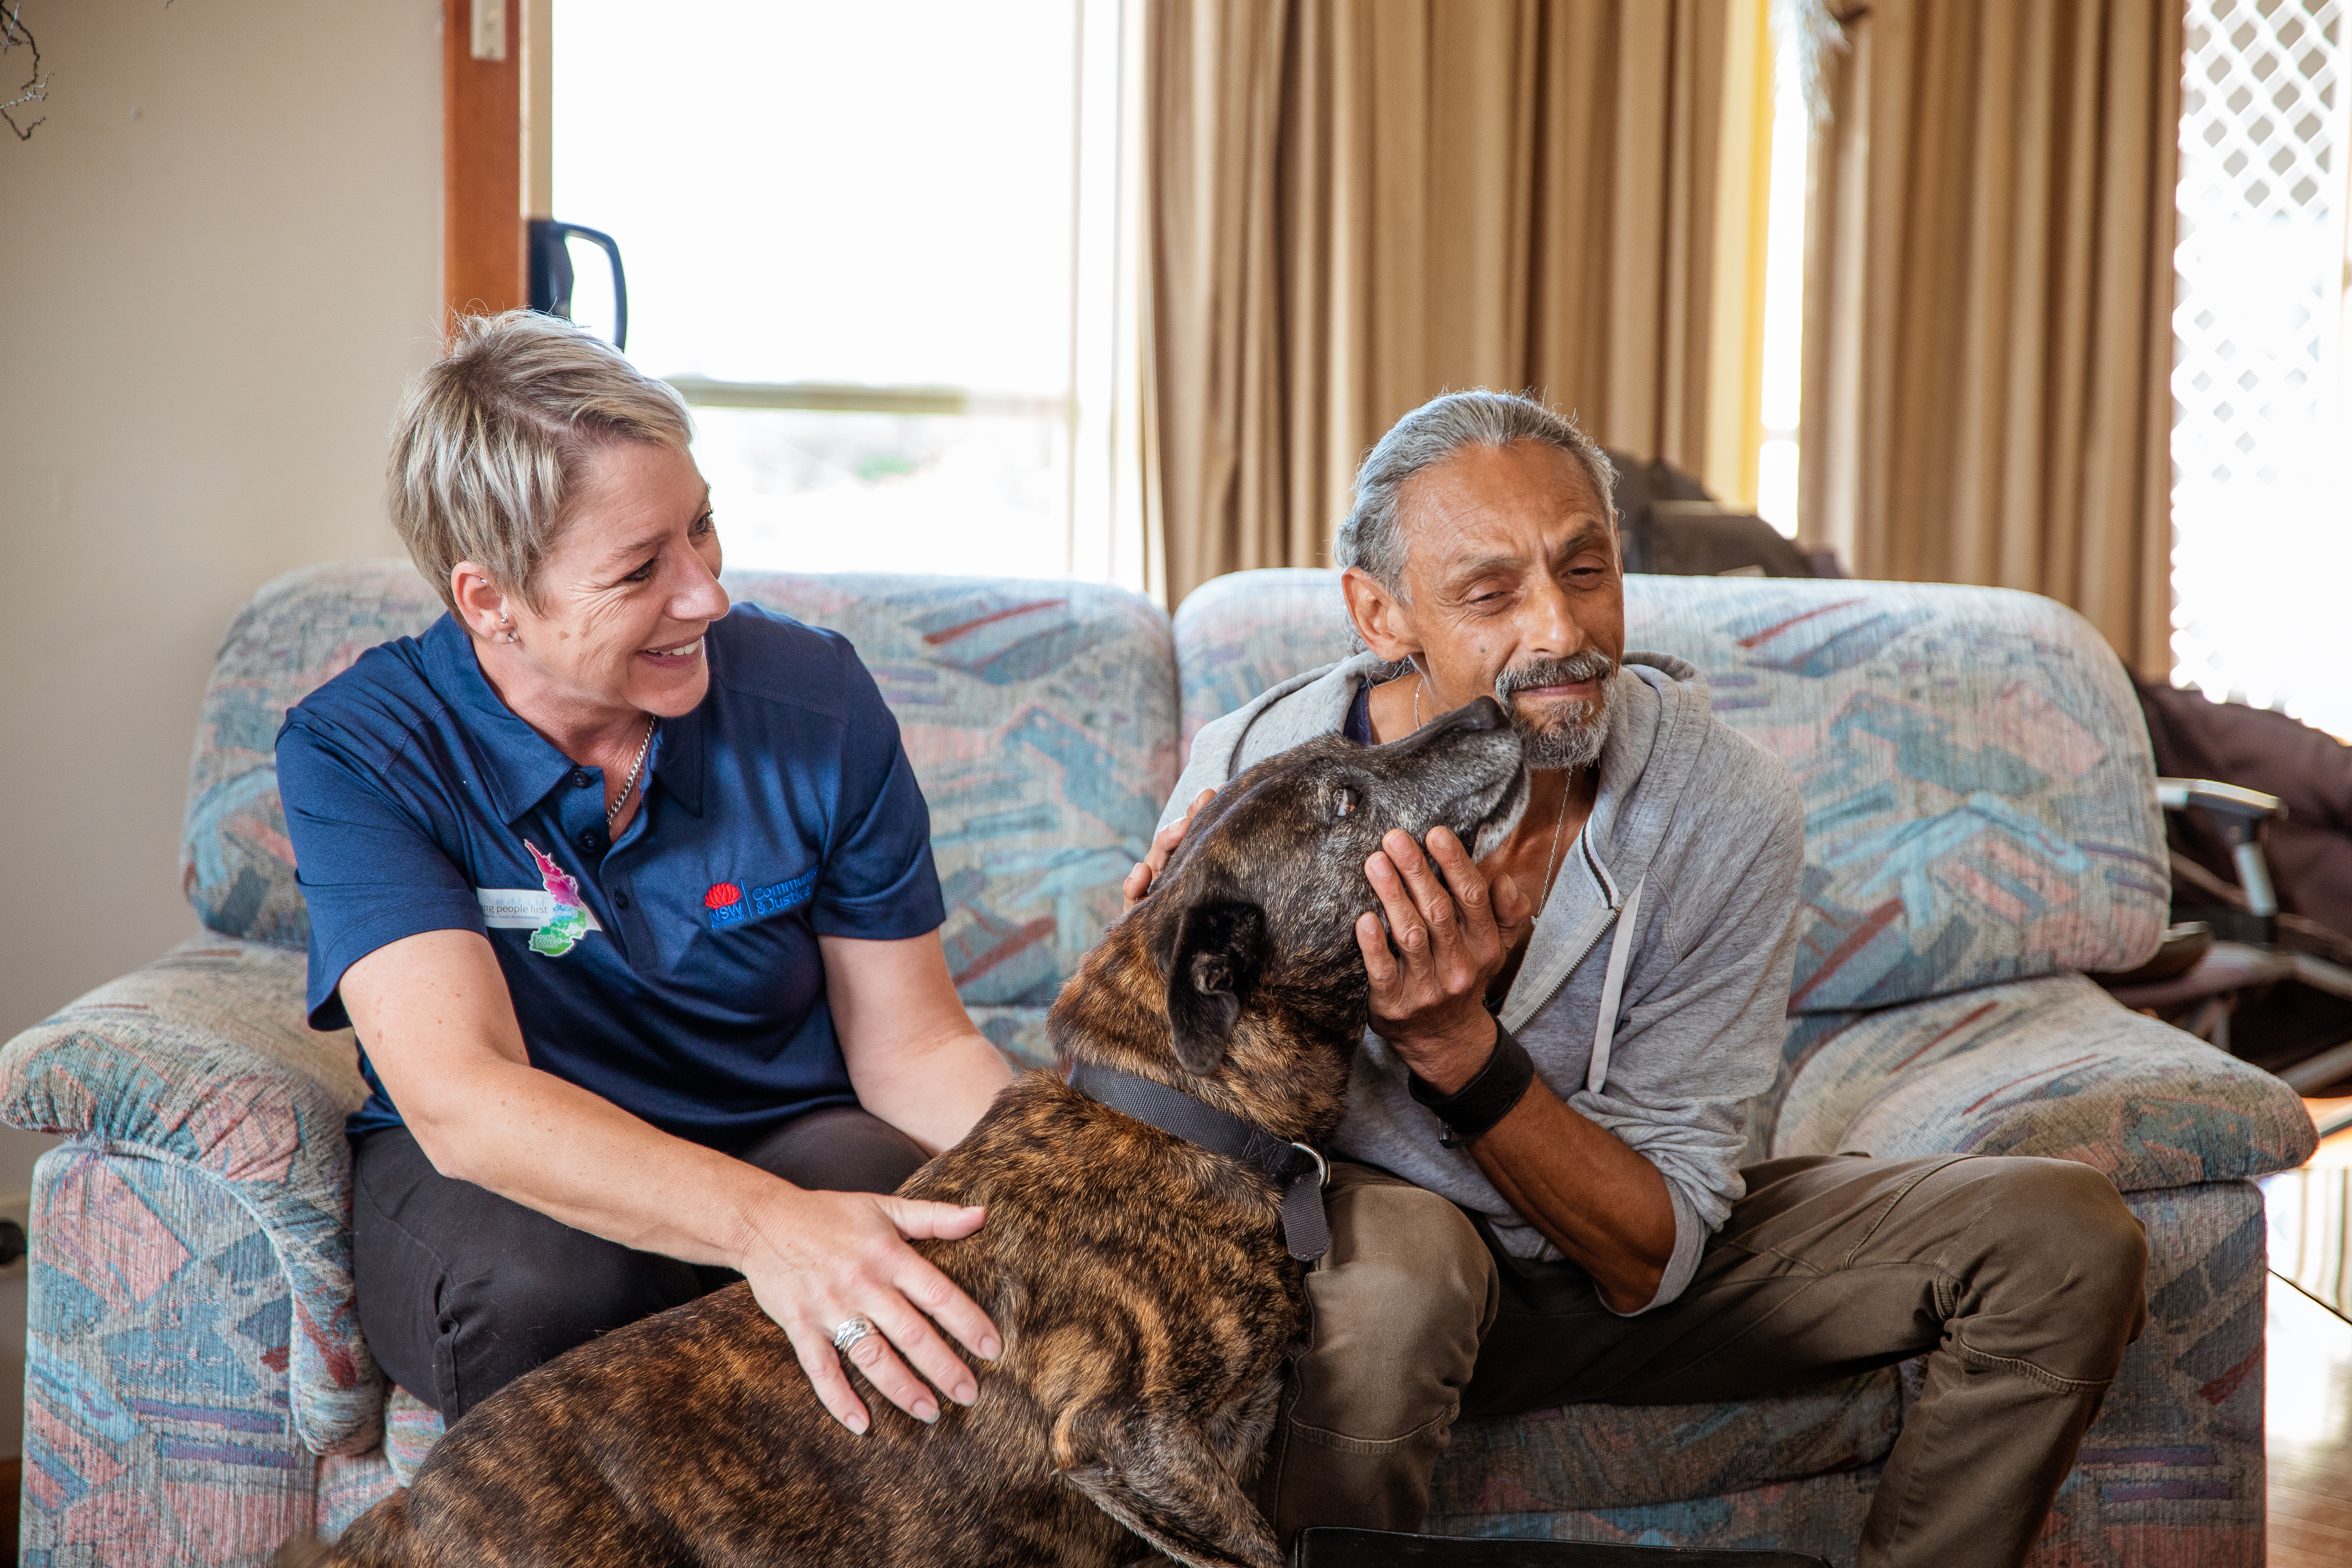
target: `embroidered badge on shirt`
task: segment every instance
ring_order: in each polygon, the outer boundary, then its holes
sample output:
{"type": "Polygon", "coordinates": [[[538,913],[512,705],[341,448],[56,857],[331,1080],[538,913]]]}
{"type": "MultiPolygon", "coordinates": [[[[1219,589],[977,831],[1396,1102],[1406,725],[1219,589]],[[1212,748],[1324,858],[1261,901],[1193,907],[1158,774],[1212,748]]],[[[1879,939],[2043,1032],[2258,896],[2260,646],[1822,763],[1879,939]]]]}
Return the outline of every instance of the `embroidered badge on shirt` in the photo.
{"type": "Polygon", "coordinates": [[[528,929],[533,932],[529,944],[532,951],[552,957],[564,955],[587,934],[603,929],[582,898],[577,881],[527,838],[525,844],[541,871],[542,889],[476,889],[486,926],[497,929],[528,929]]]}
{"type": "Polygon", "coordinates": [[[547,922],[534,931],[529,944],[531,950],[551,957],[565,955],[588,931],[588,914],[576,880],[526,838],[525,842],[539,868],[544,888],[554,907],[547,922]]]}
{"type": "Polygon", "coordinates": [[[781,883],[750,889],[748,898],[744,889],[731,881],[719,881],[709,888],[703,899],[713,931],[751,919],[765,917],[792,909],[805,900],[817,877],[814,868],[781,883]]]}

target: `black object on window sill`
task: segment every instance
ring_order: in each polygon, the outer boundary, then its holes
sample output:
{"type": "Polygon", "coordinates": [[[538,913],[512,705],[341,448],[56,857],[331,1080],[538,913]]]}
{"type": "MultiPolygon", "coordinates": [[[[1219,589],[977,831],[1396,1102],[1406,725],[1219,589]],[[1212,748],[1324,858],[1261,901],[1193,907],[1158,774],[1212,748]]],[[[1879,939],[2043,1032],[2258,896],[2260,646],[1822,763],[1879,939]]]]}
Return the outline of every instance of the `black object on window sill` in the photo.
{"type": "Polygon", "coordinates": [[[1829,1568],[1820,1557],[1792,1552],[1668,1548],[1540,1540],[1439,1537],[1318,1526],[1300,1532],[1291,1558],[1295,1568],[1829,1568]]]}
{"type": "Polygon", "coordinates": [[[572,321],[576,275],[568,242],[575,237],[601,249],[609,263],[614,314],[611,341],[616,348],[625,351],[627,330],[627,300],[625,276],[618,246],[612,235],[581,225],[545,218],[527,219],[526,243],[531,310],[572,321]]]}

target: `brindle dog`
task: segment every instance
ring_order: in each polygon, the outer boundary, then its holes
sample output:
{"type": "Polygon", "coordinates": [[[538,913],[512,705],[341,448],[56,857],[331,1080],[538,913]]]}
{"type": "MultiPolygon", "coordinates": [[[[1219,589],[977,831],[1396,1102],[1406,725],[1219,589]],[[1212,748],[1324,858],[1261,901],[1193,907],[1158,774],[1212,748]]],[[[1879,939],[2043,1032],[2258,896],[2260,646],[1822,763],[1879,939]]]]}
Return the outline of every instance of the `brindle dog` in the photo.
{"type": "MultiPolygon", "coordinates": [[[[306,1542],[278,1561],[376,1565],[1055,1564],[1111,1568],[1151,1545],[1185,1564],[1279,1568],[1276,1542],[1244,1493],[1276,1408],[1281,1364],[1305,1321],[1301,1268],[1286,1252],[1274,1183],[1247,1167],[1101,1105],[1043,1071],[1007,1088],[966,1138],[908,1179],[905,1196],[988,1206],[986,1224],[970,1238],[914,1244],[992,1315],[1004,1341],[1001,1358],[977,1366],[979,1398],[927,1426],[873,1398],[871,1432],[854,1436],[822,1409],[786,1339],[741,1284],[604,1336],[529,1373],[474,1410],[436,1447],[414,1483],[357,1521],[331,1550],[306,1542]]],[[[1350,1056],[1368,1017],[1368,982],[1351,928],[1376,903],[1361,867],[1390,828],[1421,837],[1442,823],[1482,853],[1514,826],[1526,795],[1519,737],[1485,698],[1384,747],[1319,740],[1248,769],[1203,808],[1148,899],[1108,932],[1054,1005],[1048,1027],[1059,1053],[1160,1081],[1286,1138],[1319,1145],[1341,1119],[1350,1056]]]]}

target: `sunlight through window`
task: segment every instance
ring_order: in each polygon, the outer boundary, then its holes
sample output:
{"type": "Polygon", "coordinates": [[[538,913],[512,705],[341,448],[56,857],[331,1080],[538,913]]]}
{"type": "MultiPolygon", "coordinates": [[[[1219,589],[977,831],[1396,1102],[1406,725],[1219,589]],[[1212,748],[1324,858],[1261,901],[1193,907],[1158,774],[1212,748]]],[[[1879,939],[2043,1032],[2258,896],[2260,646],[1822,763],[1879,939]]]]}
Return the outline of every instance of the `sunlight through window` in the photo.
{"type": "Polygon", "coordinates": [[[1811,125],[1791,48],[1777,38],[1768,205],[1761,399],[1762,442],[1759,450],[1758,513],[1786,536],[1798,533],[1799,458],[1808,155],[1811,125]]]}

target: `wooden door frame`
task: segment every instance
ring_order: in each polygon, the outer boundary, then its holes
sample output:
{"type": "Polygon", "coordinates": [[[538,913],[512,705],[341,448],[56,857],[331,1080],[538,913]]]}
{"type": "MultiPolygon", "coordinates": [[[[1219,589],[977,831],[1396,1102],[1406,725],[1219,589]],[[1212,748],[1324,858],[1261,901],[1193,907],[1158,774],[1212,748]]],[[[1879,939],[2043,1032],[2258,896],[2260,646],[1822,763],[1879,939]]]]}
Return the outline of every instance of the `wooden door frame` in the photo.
{"type": "Polygon", "coordinates": [[[524,36],[530,6],[522,0],[443,0],[445,198],[442,293],[448,317],[522,308],[529,303],[524,216],[523,74],[524,36]],[[476,58],[472,47],[474,12],[480,5],[502,5],[506,23],[504,58],[476,58]]]}

